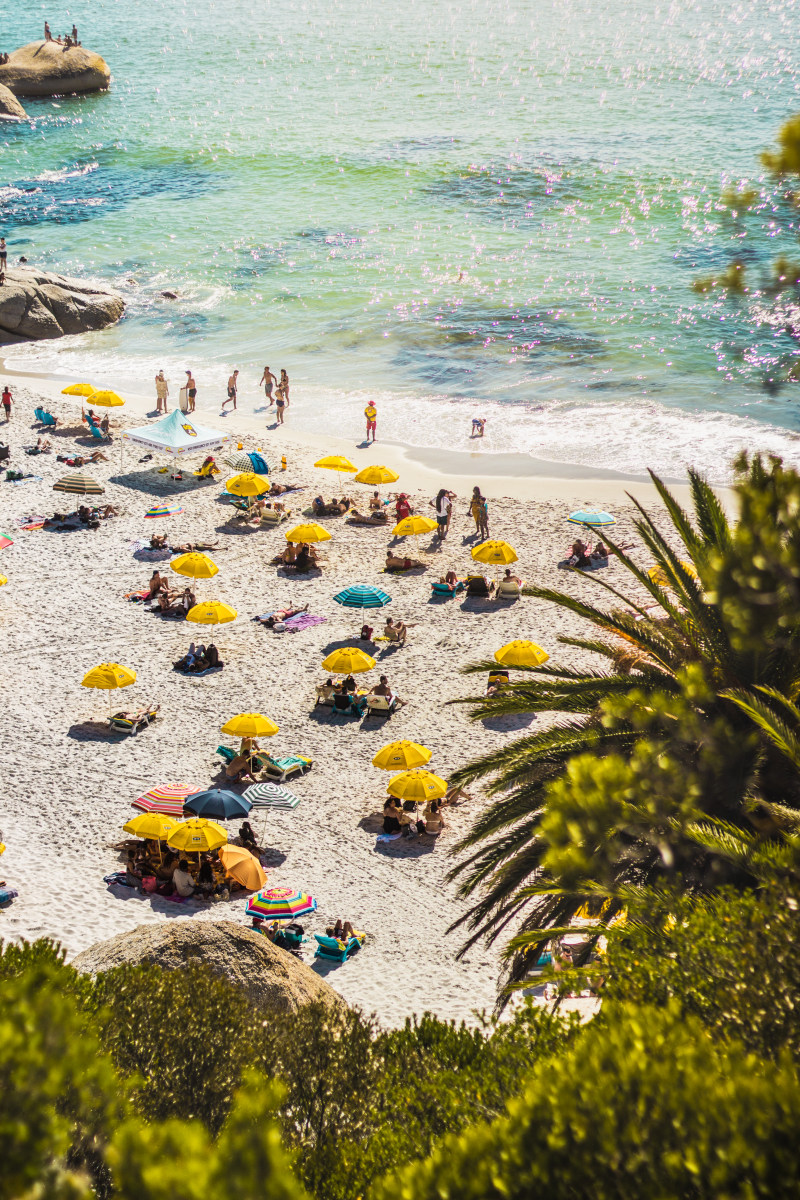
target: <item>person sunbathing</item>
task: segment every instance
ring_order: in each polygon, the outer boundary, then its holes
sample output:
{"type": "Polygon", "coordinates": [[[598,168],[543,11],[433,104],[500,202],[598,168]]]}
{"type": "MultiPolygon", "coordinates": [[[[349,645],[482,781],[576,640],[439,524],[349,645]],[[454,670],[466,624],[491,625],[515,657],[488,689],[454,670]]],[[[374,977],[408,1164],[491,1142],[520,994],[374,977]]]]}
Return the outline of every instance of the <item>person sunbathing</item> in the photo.
{"type": "Polygon", "coordinates": [[[334,938],[346,943],[351,938],[357,936],[351,921],[343,922],[338,918],[332,930],[326,930],[326,935],[334,938]]]}
{"type": "Polygon", "coordinates": [[[384,525],[388,523],[388,519],[387,514],[383,511],[373,511],[368,514],[361,514],[357,508],[352,507],[349,515],[347,519],[348,523],[355,524],[384,525]]]}
{"type": "Polygon", "coordinates": [[[316,549],[312,546],[302,543],[293,564],[295,569],[301,573],[309,571],[317,567],[316,549]]]}
{"type": "MultiPolygon", "coordinates": [[[[149,543],[151,549],[162,549],[166,547],[167,538],[167,534],[162,534],[158,535],[151,535],[149,543]]],[[[157,570],[154,574],[158,574],[157,570]]]]}
{"type": "Polygon", "coordinates": [[[292,607],[280,608],[272,613],[265,617],[258,616],[254,618],[256,622],[263,624],[267,627],[272,628],[279,623],[284,622],[292,617],[308,611],[308,604],[298,607],[292,607]]]}
{"type": "Polygon", "coordinates": [[[568,560],[569,565],[580,568],[584,568],[591,565],[591,561],[588,554],[589,546],[584,544],[579,537],[572,545],[568,560]]]}
{"type": "Polygon", "coordinates": [[[452,806],[456,806],[467,800],[473,799],[464,789],[455,785],[451,785],[448,789],[443,800],[443,805],[452,806]]]}
{"type": "Polygon", "coordinates": [[[240,754],[235,757],[225,766],[225,773],[228,780],[232,781],[238,781],[242,779],[248,779],[256,782],[257,778],[253,773],[249,759],[245,756],[240,754]]]}
{"type": "Polygon", "coordinates": [[[400,817],[402,810],[400,803],[393,797],[389,797],[385,803],[383,811],[384,815],[383,828],[384,834],[392,834],[401,832],[400,817]]]}
{"type": "Polygon", "coordinates": [[[179,660],[173,664],[174,668],[181,671],[189,671],[193,669],[196,662],[205,655],[205,647],[201,645],[198,647],[191,641],[189,649],[186,654],[179,660]]]}
{"type": "Polygon", "coordinates": [[[522,587],[522,582],[521,578],[514,575],[513,576],[509,567],[505,571],[502,583],[516,583],[518,586],[522,587]]]}
{"type": "Polygon", "coordinates": [[[391,701],[393,697],[393,694],[388,684],[388,677],[385,675],[381,675],[379,683],[372,688],[369,694],[384,697],[391,701]]]}
{"type": "Polygon", "coordinates": [[[148,590],[148,595],[147,599],[152,600],[160,593],[165,593],[169,591],[167,578],[161,576],[159,570],[155,569],[150,579],[148,590]]]}
{"type": "Polygon", "coordinates": [[[292,566],[295,564],[298,553],[298,547],[293,543],[289,542],[283,552],[272,559],[273,565],[283,565],[292,566]]]}
{"type": "Polygon", "coordinates": [[[435,836],[439,834],[445,826],[445,822],[443,818],[441,810],[442,806],[440,801],[433,799],[428,804],[424,812],[425,828],[425,832],[430,835],[435,836]]]}
{"type": "Polygon", "coordinates": [[[407,628],[402,620],[393,621],[392,617],[387,617],[384,629],[384,636],[391,642],[396,642],[401,645],[405,645],[407,634],[407,628]]]}
{"type": "Polygon", "coordinates": [[[401,571],[423,567],[427,565],[420,560],[407,557],[400,557],[396,555],[388,549],[385,562],[385,570],[390,572],[395,571],[401,571]]]}
{"type": "Polygon", "coordinates": [[[244,821],[240,827],[239,832],[239,838],[243,847],[249,850],[256,858],[260,854],[260,850],[256,841],[255,835],[249,821],[244,821]]]}
{"type": "Polygon", "coordinates": [[[609,551],[602,541],[598,541],[590,555],[591,561],[599,563],[606,562],[609,556],[609,551]]]}
{"type": "Polygon", "coordinates": [[[373,511],[378,511],[382,512],[383,506],[379,492],[375,491],[369,501],[369,509],[373,511]]]}

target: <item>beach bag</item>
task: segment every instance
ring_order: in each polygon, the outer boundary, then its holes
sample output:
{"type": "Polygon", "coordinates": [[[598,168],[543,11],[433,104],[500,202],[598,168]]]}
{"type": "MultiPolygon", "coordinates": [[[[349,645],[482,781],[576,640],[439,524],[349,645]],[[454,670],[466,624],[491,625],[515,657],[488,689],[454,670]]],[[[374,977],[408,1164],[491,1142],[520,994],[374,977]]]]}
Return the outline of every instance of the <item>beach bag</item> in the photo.
{"type": "Polygon", "coordinates": [[[286,625],[284,621],[278,621],[272,627],[274,632],[279,632],[286,631],[286,625]]]}

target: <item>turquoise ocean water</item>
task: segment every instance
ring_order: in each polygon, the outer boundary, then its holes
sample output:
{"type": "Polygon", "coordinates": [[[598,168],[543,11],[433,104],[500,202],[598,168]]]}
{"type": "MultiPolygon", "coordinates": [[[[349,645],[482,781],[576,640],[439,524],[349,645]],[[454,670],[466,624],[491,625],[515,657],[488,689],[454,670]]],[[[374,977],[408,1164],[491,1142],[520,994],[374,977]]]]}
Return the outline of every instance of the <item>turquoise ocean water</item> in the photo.
{"type": "Polygon", "coordinates": [[[263,410],[256,385],[264,364],[288,370],[292,383],[290,425],[360,437],[365,397],[378,399],[380,436],[413,445],[467,449],[471,416],[489,417],[484,451],[520,450],[545,459],[641,472],[647,464],[674,475],[692,461],[720,480],[737,447],[767,447],[800,462],[800,382],[786,382],[800,358],[798,298],[769,290],[770,265],[780,253],[800,259],[800,212],[759,166],[758,155],[800,104],[800,10],[795,0],[538,0],[405,0],[145,0],[72,0],[62,10],[51,0],[0,0],[2,50],[37,39],[46,15],[56,32],[77,22],[83,43],[103,54],[114,72],[109,95],[26,102],[32,121],[0,128],[0,222],[14,259],[113,281],[127,293],[128,316],[115,328],[96,335],[13,350],[9,364],[150,390],[154,371],[163,366],[176,389],[188,365],[198,378],[200,407],[217,412],[230,368],[242,371],[242,407],[263,410]],[[736,300],[692,291],[693,279],[722,270],[735,256],[744,261],[751,293],[736,300]],[[747,203],[724,202],[725,191],[746,186],[754,192],[747,203]]]}

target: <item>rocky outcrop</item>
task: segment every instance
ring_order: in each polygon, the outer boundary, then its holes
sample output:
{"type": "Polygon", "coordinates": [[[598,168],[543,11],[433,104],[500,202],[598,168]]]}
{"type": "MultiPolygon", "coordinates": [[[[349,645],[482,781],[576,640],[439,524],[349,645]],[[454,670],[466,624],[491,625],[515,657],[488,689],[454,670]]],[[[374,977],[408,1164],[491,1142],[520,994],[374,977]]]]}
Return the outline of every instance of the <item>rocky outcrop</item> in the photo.
{"type": "Polygon", "coordinates": [[[258,1008],[271,1012],[295,1012],[304,1004],[321,1001],[335,1006],[344,1003],[337,993],[308,967],[290,954],[274,946],[265,936],[235,922],[180,918],[142,926],[91,947],[73,959],[71,965],[80,972],[94,975],[123,965],[156,964],[166,969],[179,969],[190,964],[203,963],[244,992],[258,1008]]]}
{"type": "Polygon", "coordinates": [[[110,86],[111,71],[102,57],[82,47],[66,48],[54,41],[42,41],[29,44],[12,52],[7,63],[0,67],[0,82],[18,97],[45,97],[106,90],[110,86]]]}
{"type": "Polygon", "coordinates": [[[0,84],[0,118],[24,119],[27,115],[22,105],[9,88],[0,84]]]}
{"type": "Polygon", "coordinates": [[[124,310],[124,300],[117,291],[76,279],[25,267],[8,269],[4,285],[0,287],[0,344],[40,339],[47,339],[99,330],[118,321],[124,310]]]}

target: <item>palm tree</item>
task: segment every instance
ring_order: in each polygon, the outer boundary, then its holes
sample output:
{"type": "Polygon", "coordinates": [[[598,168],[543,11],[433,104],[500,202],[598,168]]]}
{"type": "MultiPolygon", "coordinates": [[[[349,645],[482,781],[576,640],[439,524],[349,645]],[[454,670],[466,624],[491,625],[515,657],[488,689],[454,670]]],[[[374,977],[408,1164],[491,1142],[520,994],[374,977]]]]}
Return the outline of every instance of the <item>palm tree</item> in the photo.
{"type": "MultiPolygon", "coordinates": [[[[751,830],[773,810],[800,810],[800,710],[790,711],[800,683],[800,638],[771,647],[766,629],[761,640],[739,638],[731,606],[718,603],[714,589],[721,565],[730,561],[737,535],[712,488],[695,472],[689,472],[693,516],[684,511],[659,478],[650,473],[670,522],[666,535],[639,502],[635,527],[656,566],[647,571],[610,543],[620,562],[648,597],[647,604],[598,579],[592,580],[613,598],[605,609],[552,589],[528,588],[527,593],[577,614],[594,627],[590,637],[558,639],[602,659],[597,670],[576,671],[552,664],[526,670],[524,678],[489,696],[469,699],[472,719],[535,713],[561,714],[548,729],[518,739],[460,769],[453,778],[460,786],[484,778],[493,801],[454,850],[461,859],[451,873],[469,906],[454,927],[465,926],[470,933],[461,954],[482,938],[492,942],[513,932],[506,950],[511,982],[523,980],[546,942],[567,927],[586,897],[599,887],[612,897],[628,888],[657,886],[666,874],[681,878],[686,888],[702,892],[722,882],[750,883],[742,858],[726,856],[675,822],[666,821],[654,836],[645,813],[613,831],[615,852],[602,880],[566,881],[544,867],[549,844],[542,833],[548,788],[565,777],[576,754],[615,755],[629,761],[645,737],[701,778],[700,815],[725,827],[751,830]],[[638,714],[653,716],[649,733],[644,733],[638,714]],[[665,705],[690,716],[658,715],[665,705]],[[795,757],[785,751],[792,735],[795,757]]],[[[759,459],[740,465],[739,494],[769,483],[759,459]]],[[[463,670],[484,675],[496,665],[480,661],[463,670]]],[[[604,908],[604,920],[613,917],[622,902],[614,899],[604,908]]],[[[600,841],[586,852],[600,852],[600,841]]]]}

